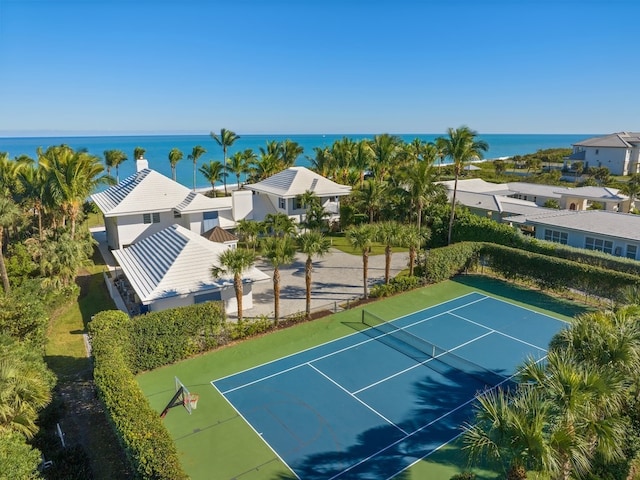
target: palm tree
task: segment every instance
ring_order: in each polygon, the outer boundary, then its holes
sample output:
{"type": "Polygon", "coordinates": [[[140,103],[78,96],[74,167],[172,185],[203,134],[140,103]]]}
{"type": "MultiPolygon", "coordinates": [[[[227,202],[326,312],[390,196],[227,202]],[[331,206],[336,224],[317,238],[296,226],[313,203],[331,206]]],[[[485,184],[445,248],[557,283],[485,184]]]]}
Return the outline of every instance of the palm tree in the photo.
{"type": "Polygon", "coordinates": [[[246,244],[247,248],[252,248],[254,254],[258,241],[258,236],[260,232],[264,230],[264,225],[260,222],[252,220],[243,219],[237,222],[236,232],[246,244]]]}
{"type": "Polygon", "coordinates": [[[640,196],[640,173],[633,173],[629,178],[626,183],[621,186],[620,191],[629,197],[629,209],[633,208],[635,200],[640,196]]]}
{"type": "Polygon", "coordinates": [[[310,163],[310,168],[317,173],[325,177],[335,179],[336,177],[336,163],[331,151],[328,147],[313,147],[315,156],[313,157],[306,156],[310,163]]]}
{"type": "Polygon", "coordinates": [[[399,245],[401,238],[401,225],[394,221],[389,221],[374,225],[374,238],[385,246],[385,284],[388,284],[390,280],[390,270],[392,255],[392,247],[399,245]]]}
{"type": "Polygon", "coordinates": [[[351,160],[353,168],[355,169],[358,175],[360,188],[362,187],[364,182],[366,172],[368,171],[371,166],[374,155],[369,142],[365,140],[362,140],[357,143],[353,152],[353,156],[351,160]]]}
{"type": "Polygon", "coordinates": [[[188,159],[190,159],[193,163],[193,191],[197,190],[196,189],[196,179],[197,161],[206,151],[202,146],[198,145],[192,148],[192,153],[188,155],[188,159]]]}
{"type": "Polygon", "coordinates": [[[311,231],[300,234],[297,238],[299,251],[307,255],[305,266],[306,303],[306,318],[310,319],[311,304],[312,268],[313,270],[312,258],[316,256],[320,257],[328,253],[331,246],[329,239],[325,237],[320,232],[311,231]]]}
{"type": "Polygon", "coordinates": [[[398,162],[402,152],[402,142],[399,137],[387,134],[373,136],[375,138],[370,142],[370,146],[372,153],[372,171],[375,179],[380,182],[386,180],[392,169],[398,162]]]}
{"type": "Polygon", "coordinates": [[[440,141],[443,153],[453,160],[455,179],[451,207],[448,231],[448,244],[451,244],[453,224],[455,215],[455,208],[458,180],[463,170],[466,163],[473,159],[479,159],[483,158],[483,152],[488,151],[488,144],[484,141],[480,140],[476,140],[477,133],[466,126],[462,126],[457,129],[449,128],[447,137],[440,141]]]}
{"type": "Polygon", "coordinates": [[[370,179],[365,181],[363,187],[356,190],[354,195],[356,200],[368,214],[369,218],[369,223],[372,224],[383,207],[388,200],[389,190],[388,184],[385,182],[381,182],[375,179],[370,179]]]}
{"type": "Polygon", "coordinates": [[[219,255],[218,260],[220,267],[212,266],[212,274],[214,278],[218,278],[223,274],[227,273],[233,275],[234,287],[236,296],[238,323],[241,324],[243,319],[242,316],[243,311],[242,306],[243,295],[242,274],[251,268],[255,262],[255,254],[248,250],[239,248],[228,249],[219,255]]]}
{"type": "Polygon", "coordinates": [[[374,234],[373,228],[369,225],[361,225],[359,226],[351,226],[346,232],[347,237],[351,245],[355,248],[361,251],[363,264],[363,279],[364,299],[368,299],[368,261],[371,248],[373,244],[374,234]]]}
{"type": "Polygon", "coordinates": [[[5,296],[10,293],[10,284],[8,274],[6,268],[3,250],[5,232],[5,228],[12,226],[21,216],[21,211],[10,197],[1,196],[0,199],[0,276],[1,278],[5,296]]]}
{"type": "Polygon", "coordinates": [[[183,153],[179,148],[174,148],[168,153],[168,158],[170,163],[172,175],[172,179],[177,182],[176,167],[178,162],[183,159],[183,153]]]}
{"type": "Polygon", "coordinates": [[[133,156],[134,154],[134,160],[136,161],[144,157],[144,155],[146,151],[144,148],[140,147],[136,147],[135,146],[133,156]]]}
{"type": "Polygon", "coordinates": [[[274,323],[277,327],[279,320],[280,286],[280,274],[279,270],[280,266],[289,264],[293,262],[295,255],[296,248],[294,240],[292,237],[286,235],[281,237],[276,236],[265,238],[263,245],[263,256],[270,262],[274,269],[273,278],[274,302],[274,323]]]}
{"type": "Polygon", "coordinates": [[[295,235],[296,231],[296,224],[294,220],[284,213],[270,214],[266,214],[263,224],[267,233],[273,236],[282,237],[295,235]]]}
{"type": "Polygon", "coordinates": [[[215,183],[219,181],[221,178],[226,177],[227,173],[225,171],[224,166],[221,162],[217,161],[211,161],[202,165],[199,169],[200,172],[211,185],[213,190],[215,191],[215,183]]]}
{"type": "Polygon", "coordinates": [[[119,165],[128,159],[126,154],[121,150],[113,149],[111,150],[105,150],[104,153],[105,163],[107,171],[107,175],[111,175],[110,174],[111,167],[116,169],[116,183],[119,183],[119,165]]]}
{"type": "Polygon", "coordinates": [[[299,156],[303,154],[304,148],[296,142],[289,139],[287,139],[281,143],[280,149],[282,164],[284,169],[294,166],[296,161],[299,156]]]}
{"type": "MultiPolygon", "coordinates": [[[[234,144],[240,137],[235,132],[222,128],[219,135],[213,132],[210,132],[211,137],[215,140],[218,145],[222,147],[223,151],[223,164],[226,165],[227,163],[227,154],[228,148],[234,144]]],[[[227,189],[226,178],[225,176],[224,183],[225,196],[228,194],[227,189]]]]}
{"type": "Polygon", "coordinates": [[[43,218],[45,205],[46,185],[46,175],[44,169],[40,166],[28,165],[20,169],[19,176],[19,180],[21,184],[21,190],[24,196],[22,202],[37,218],[37,222],[38,236],[40,241],[44,240],[43,218]]]}
{"type": "Polygon", "coordinates": [[[424,159],[406,166],[399,171],[403,186],[407,190],[410,199],[415,209],[417,221],[417,229],[421,229],[422,220],[424,208],[437,197],[446,195],[446,187],[440,184],[436,183],[437,173],[433,164],[436,154],[435,146],[427,145],[423,147],[424,159]]]}
{"type": "Polygon", "coordinates": [[[67,217],[71,220],[71,241],[75,238],[76,221],[82,210],[82,206],[86,199],[98,185],[113,183],[113,178],[101,174],[105,169],[98,158],[85,152],[75,152],[65,144],[57,147],[50,147],[39,157],[39,163],[42,167],[46,176],[46,188],[51,200],[60,206],[63,218],[62,224],[64,225],[67,217]]]}
{"type": "Polygon", "coordinates": [[[244,151],[234,153],[228,160],[227,158],[226,168],[229,172],[235,174],[236,177],[237,189],[241,188],[241,184],[240,179],[241,175],[249,173],[249,165],[254,162],[257,157],[251,148],[244,151]]]}
{"type": "Polygon", "coordinates": [[[401,229],[399,241],[400,245],[409,249],[409,275],[413,277],[416,256],[417,252],[428,239],[430,238],[431,234],[430,230],[424,228],[420,229],[413,225],[403,225],[401,229]]]}

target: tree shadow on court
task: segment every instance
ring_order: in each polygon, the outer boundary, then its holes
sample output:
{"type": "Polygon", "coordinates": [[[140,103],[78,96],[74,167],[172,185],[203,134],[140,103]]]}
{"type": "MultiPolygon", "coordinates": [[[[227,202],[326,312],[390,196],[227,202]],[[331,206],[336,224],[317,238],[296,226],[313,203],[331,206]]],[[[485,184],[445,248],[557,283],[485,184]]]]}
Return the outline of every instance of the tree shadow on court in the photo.
{"type": "MultiPolygon", "coordinates": [[[[434,370],[424,365],[425,373],[420,380],[413,383],[415,403],[403,420],[396,424],[410,435],[399,439],[399,429],[391,425],[375,428],[362,432],[358,437],[358,442],[339,451],[329,451],[311,455],[295,466],[295,471],[299,478],[314,480],[334,478],[390,478],[408,480],[412,477],[407,468],[455,439],[462,431],[462,426],[473,419],[473,407],[476,395],[484,389],[483,383],[455,369],[434,370]]],[[[458,450],[448,457],[452,464],[462,469],[467,465],[467,457],[458,450]]],[[[280,480],[295,478],[293,476],[279,475],[275,479],[280,480]]]]}

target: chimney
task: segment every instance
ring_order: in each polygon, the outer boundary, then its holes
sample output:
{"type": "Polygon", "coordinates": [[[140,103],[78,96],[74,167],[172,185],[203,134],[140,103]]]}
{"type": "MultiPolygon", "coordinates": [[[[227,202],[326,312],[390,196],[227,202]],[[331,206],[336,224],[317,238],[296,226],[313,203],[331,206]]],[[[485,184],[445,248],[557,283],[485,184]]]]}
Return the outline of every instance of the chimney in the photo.
{"type": "Polygon", "coordinates": [[[148,169],[149,168],[147,159],[146,159],[142,156],[140,156],[136,161],[136,172],[139,172],[144,169],[148,169]]]}

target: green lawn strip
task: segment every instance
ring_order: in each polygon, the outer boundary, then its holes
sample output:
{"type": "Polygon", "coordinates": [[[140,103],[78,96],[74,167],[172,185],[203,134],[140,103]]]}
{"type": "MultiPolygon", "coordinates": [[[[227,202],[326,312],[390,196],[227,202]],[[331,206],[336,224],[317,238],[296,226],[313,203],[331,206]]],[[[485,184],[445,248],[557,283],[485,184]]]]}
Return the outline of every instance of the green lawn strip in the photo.
{"type": "MultiPolygon", "coordinates": [[[[287,468],[261,439],[210,384],[211,381],[353,333],[361,322],[360,307],[232,345],[207,354],[139,375],[137,379],[153,408],[160,412],[174,394],[174,376],[178,376],[191,392],[200,394],[198,408],[190,416],[181,406],[171,409],[164,421],[177,446],[184,469],[194,480],[210,478],[214,471],[216,478],[294,478],[287,468]]],[[[463,277],[462,281],[447,281],[366,305],[366,309],[386,319],[399,317],[477,290],[508,299],[511,291],[516,298],[523,293],[505,283],[480,277],[463,277]]],[[[549,307],[555,306],[565,315],[569,308],[563,303],[544,299],[545,295],[532,295],[530,300],[549,307]]],[[[426,464],[445,475],[452,470],[430,460],[417,463],[412,469],[422,472],[426,464]]],[[[435,477],[421,475],[410,478],[451,478],[446,476],[435,477]]],[[[539,305],[520,303],[543,312],[539,305]]]]}
{"type": "Polygon", "coordinates": [[[81,287],[80,296],[76,299],[72,299],[52,316],[49,327],[45,359],[52,370],[60,377],[71,376],[86,369],[89,365],[84,342],[83,335],[86,331],[86,325],[93,315],[99,311],[114,309],[115,307],[105,287],[102,271],[103,266],[91,266],[86,269],[90,274],[81,287]]]}
{"type": "MultiPolygon", "coordinates": [[[[345,253],[355,255],[360,255],[362,254],[361,250],[352,247],[347,237],[343,234],[332,234],[328,236],[332,246],[333,247],[345,253]]],[[[377,242],[374,241],[370,255],[383,255],[385,252],[385,246],[377,242]]],[[[408,252],[408,248],[397,247],[393,247],[391,252],[397,253],[404,252],[408,252]]]]}

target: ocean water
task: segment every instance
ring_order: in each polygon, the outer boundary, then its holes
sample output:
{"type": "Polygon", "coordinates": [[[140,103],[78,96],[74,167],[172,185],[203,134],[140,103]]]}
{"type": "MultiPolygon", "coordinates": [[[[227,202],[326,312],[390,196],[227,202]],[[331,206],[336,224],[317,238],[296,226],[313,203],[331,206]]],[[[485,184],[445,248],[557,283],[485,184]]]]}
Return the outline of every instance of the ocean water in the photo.
{"type": "MultiPolygon", "coordinates": [[[[75,149],[84,149],[102,158],[105,150],[116,149],[123,150],[130,158],[119,166],[120,180],[135,172],[134,149],[139,146],[146,150],[145,156],[151,168],[171,178],[171,171],[168,154],[172,148],[179,148],[185,156],[176,166],[177,181],[190,188],[193,188],[193,164],[187,157],[195,145],[200,145],[208,151],[199,159],[197,168],[211,160],[223,160],[222,148],[208,135],[150,135],[146,136],[95,136],[73,137],[0,137],[0,152],[7,152],[11,159],[24,154],[37,159],[36,149],[41,146],[43,150],[52,145],[66,144],[75,149]]],[[[489,143],[489,150],[485,154],[486,159],[526,154],[549,148],[571,148],[572,144],[597,135],[589,134],[482,134],[477,137],[489,143]]],[[[314,158],[314,147],[329,147],[336,141],[346,136],[356,141],[365,138],[373,138],[374,134],[324,135],[308,135],[242,135],[228,150],[228,155],[250,148],[259,153],[259,147],[265,147],[268,141],[281,141],[288,139],[297,142],[304,148],[304,153],[297,159],[296,166],[309,166],[309,157],[314,158]]],[[[443,134],[408,134],[399,136],[408,143],[416,137],[424,141],[432,141],[443,134]]],[[[210,186],[198,171],[196,180],[198,188],[210,186]]],[[[235,184],[235,176],[231,175],[226,181],[235,184]]]]}

